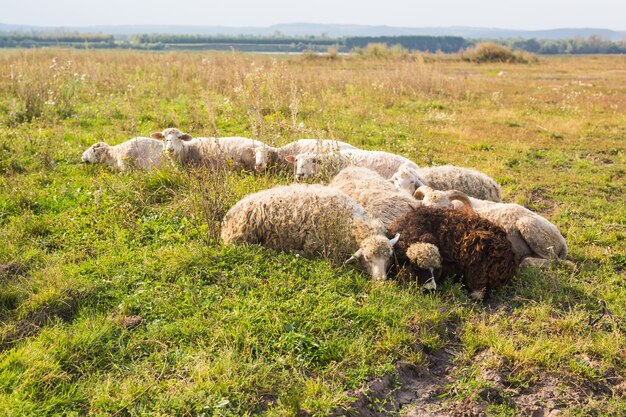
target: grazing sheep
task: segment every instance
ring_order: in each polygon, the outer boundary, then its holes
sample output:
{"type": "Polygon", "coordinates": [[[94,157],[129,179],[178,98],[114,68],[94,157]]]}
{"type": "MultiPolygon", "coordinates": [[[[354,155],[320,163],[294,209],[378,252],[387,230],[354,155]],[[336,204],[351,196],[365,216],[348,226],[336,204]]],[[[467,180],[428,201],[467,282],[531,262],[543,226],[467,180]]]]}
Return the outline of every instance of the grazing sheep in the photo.
{"type": "Polygon", "coordinates": [[[349,166],[340,171],[333,179],[329,185],[342,191],[352,198],[366,210],[371,217],[379,219],[386,228],[396,219],[406,213],[410,209],[421,204],[410,195],[397,189],[390,181],[385,179],[377,173],[367,168],[353,166],[349,166]]]}
{"type": "Polygon", "coordinates": [[[231,164],[233,169],[253,170],[255,163],[255,149],[266,146],[263,142],[243,137],[201,138],[194,138],[187,134],[183,134],[179,129],[169,128],[161,132],[153,133],[151,137],[162,140],[162,149],[172,159],[184,165],[214,165],[227,166],[231,164]]]}
{"type": "Polygon", "coordinates": [[[419,206],[409,210],[406,214],[391,224],[388,233],[400,233],[400,239],[395,248],[395,254],[399,266],[405,265],[410,272],[417,273],[424,270],[429,271],[430,277],[426,284],[436,288],[434,269],[441,266],[443,276],[457,276],[470,291],[473,299],[482,299],[491,289],[497,289],[512,279],[516,273],[519,264],[504,230],[495,224],[472,213],[454,210],[419,206]]]}
{"type": "Polygon", "coordinates": [[[311,139],[301,139],[287,144],[281,147],[262,146],[254,148],[255,156],[255,168],[257,172],[262,172],[271,166],[286,167],[290,165],[285,159],[286,156],[293,156],[305,153],[318,153],[333,152],[345,149],[358,149],[347,143],[333,140],[311,139]]]}
{"type": "Polygon", "coordinates": [[[404,167],[394,174],[391,179],[398,188],[403,189],[411,194],[421,185],[427,185],[437,190],[458,190],[463,192],[470,196],[475,198],[497,202],[501,202],[501,188],[499,184],[491,178],[483,173],[472,169],[448,165],[443,166],[431,167],[423,167],[416,170],[409,167],[404,167]]]}
{"type": "Polygon", "coordinates": [[[557,227],[541,216],[517,204],[497,203],[473,198],[455,190],[442,191],[434,190],[426,185],[417,189],[414,196],[422,201],[423,205],[437,207],[458,207],[458,202],[462,203],[465,207],[469,207],[479,215],[499,225],[505,230],[522,267],[533,265],[544,267],[550,266],[552,260],[565,259],[567,252],[567,243],[557,227]]]}
{"type": "Polygon", "coordinates": [[[382,151],[371,151],[356,149],[350,150],[341,150],[337,152],[323,154],[309,153],[302,154],[295,156],[287,156],[285,159],[296,167],[296,179],[300,180],[321,174],[334,175],[347,166],[358,166],[368,168],[378,173],[385,178],[390,178],[402,167],[410,167],[418,170],[418,166],[414,162],[402,156],[382,151]]]}
{"type": "Polygon", "coordinates": [[[162,153],[162,144],[160,141],[145,137],[136,137],[117,145],[111,146],[104,142],[99,142],[91,146],[82,153],[82,161],[86,163],[102,163],[121,171],[131,168],[138,168],[142,169],[155,168],[161,168],[163,164],[164,160],[162,153]]]}
{"type": "Polygon", "coordinates": [[[388,265],[393,252],[393,246],[398,240],[397,236],[391,240],[386,237],[386,230],[378,220],[370,218],[363,208],[345,194],[337,189],[320,185],[293,184],[289,186],[280,186],[252,194],[239,201],[227,212],[222,223],[221,237],[225,244],[247,243],[260,244],[272,248],[287,251],[296,251],[307,257],[325,255],[337,260],[352,255],[349,260],[359,260],[374,279],[385,279],[388,265]]]}

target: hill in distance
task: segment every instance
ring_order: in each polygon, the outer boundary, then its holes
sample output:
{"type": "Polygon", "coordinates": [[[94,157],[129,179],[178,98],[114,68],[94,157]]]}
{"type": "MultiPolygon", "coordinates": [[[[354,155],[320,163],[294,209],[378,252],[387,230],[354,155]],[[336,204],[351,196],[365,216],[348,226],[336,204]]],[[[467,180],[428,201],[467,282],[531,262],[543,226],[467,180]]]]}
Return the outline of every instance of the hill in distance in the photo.
{"type": "Polygon", "coordinates": [[[493,28],[459,27],[428,27],[422,28],[341,24],[294,23],[273,25],[266,27],[191,26],[142,25],[55,27],[17,25],[0,23],[0,32],[56,32],[101,33],[117,35],[150,34],[170,34],[248,36],[272,36],[277,34],[294,37],[301,36],[325,36],[332,37],[355,36],[402,36],[413,35],[436,36],[458,36],[466,38],[483,39],[517,38],[526,39],[566,39],[579,37],[584,38],[596,35],[604,39],[615,41],[626,39],[626,31],[620,31],[598,28],[562,28],[543,30],[517,30],[493,28]]]}

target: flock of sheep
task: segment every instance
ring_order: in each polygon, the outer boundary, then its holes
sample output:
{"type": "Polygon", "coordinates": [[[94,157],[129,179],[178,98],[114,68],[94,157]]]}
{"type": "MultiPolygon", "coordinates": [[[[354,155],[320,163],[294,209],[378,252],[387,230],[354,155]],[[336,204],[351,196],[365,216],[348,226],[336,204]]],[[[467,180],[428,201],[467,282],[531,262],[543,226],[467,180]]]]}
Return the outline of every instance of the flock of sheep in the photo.
{"type": "Polygon", "coordinates": [[[82,154],[82,161],[89,163],[103,163],[117,169],[160,167],[171,162],[186,166],[208,166],[259,172],[270,169],[294,169],[297,181],[309,178],[333,177],[328,185],[295,183],[250,194],[235,204],[227,213],[222,222],[221,237],[225,244],[257,244],[310,257],[323,255],[332,259],[357,263],[375,279],[384,279],[389,275],[413,278],[427,289],[436,289],[438,280],[448,277],[460,279],[475,299],[482,299],[488,292],[501,286],[513,278],[519,268],[531,265],[545,267],[555,262],[564,262],[568,246],[557,227],[544,218],[519,205],[502,203],[500,186],[488,176],[475,170],[450,165],[422,168],[405,157],[387,152],[361,150],[347,143],[333,140],[302,139],[280,147],[273,147],[257,140],[240,137],[209,138],[193,137],[174,128],[169,128],[150,137],[137,137],[116,146],[110,146],[102,142],[93,145],[82,154]]]}

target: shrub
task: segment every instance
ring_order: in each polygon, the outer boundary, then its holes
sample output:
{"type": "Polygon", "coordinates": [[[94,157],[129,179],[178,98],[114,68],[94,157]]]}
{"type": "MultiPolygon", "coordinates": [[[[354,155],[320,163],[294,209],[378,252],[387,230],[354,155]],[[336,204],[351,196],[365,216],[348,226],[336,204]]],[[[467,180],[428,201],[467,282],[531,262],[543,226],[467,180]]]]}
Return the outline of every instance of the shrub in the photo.
{"type": "Polygon", "coordinates": [[[536,58],[532,54],[525,52],[526,53],[512,52],[509,48],[502,45],[491,42],[487,42],[483,43],[479,43],[474,47],[466,50],[461,54],[461,58],[466,61],[481,63],[488,62],[517,63],[527,63],[536,61],[536,58]]]}

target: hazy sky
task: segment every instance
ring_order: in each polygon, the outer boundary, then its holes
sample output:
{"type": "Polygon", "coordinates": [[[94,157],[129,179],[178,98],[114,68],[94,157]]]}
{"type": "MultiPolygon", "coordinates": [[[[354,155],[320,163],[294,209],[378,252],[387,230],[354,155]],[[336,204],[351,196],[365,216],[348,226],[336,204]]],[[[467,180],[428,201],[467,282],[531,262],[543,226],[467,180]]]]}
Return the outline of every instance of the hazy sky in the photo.
{"type": "Polygon", "coordinates": [[[340,23],[418,27],[465,26],[519,29],[544,29],[562,27],[580,28],[587,27],[626,30],[626,0],[485,0],[472,2],[468,0],[381,0],[377,1],[359,0],[309,0],[305,1],[269,0],[264,1],[240,0],[206,1],[178,0],[0,0],[0,23],[45,26],[78,26],[101,25],[152,24],[180,25],[267,26],[280,23],[306,22],[315,23],[340,23]]]}

